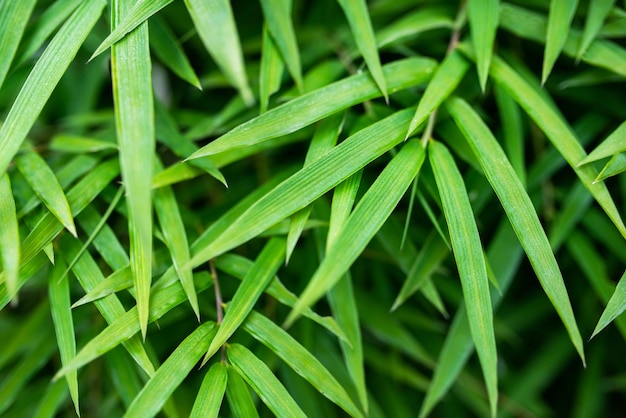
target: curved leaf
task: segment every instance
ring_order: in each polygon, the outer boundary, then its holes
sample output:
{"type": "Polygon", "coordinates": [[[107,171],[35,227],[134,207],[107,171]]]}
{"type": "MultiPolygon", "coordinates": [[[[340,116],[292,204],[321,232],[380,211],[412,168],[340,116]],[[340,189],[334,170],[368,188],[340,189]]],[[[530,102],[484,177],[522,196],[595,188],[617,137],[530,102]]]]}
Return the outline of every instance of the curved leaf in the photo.
{"type": "Polygon", "coordinates": [[[222,361],[214,364],[205,375],[200,388],[198,392],[192,409],[190,413],[190,418],[217,418],[227,385],[228,376],[227,371],[227,367],[222,361]]]}

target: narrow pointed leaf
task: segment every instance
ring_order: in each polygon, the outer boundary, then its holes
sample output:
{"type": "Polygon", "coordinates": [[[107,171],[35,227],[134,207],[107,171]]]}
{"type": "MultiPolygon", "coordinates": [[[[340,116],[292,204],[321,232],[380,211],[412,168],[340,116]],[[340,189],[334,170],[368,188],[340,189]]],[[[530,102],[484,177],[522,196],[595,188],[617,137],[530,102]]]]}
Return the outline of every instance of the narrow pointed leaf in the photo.
{"type": "Polygon", "coordinates": [[[579,178],[601,206],[623,236],[626,237],[626,228],[619,212],[605,185],[601,183],[593,184],[598,172],[591,166],[577,167],[577,164],[585,158],[586,154],[571,128],[556,108],[550,103],[548,99],[539,92],[539,87],[532,84],[525,80],[502,60],[496,57],[491,68],[492,75],[497,81],[520,105],[542,130],[555,147],[574,170],[579,178]]]}
{"type": "MultiPolygon", "coordinates": [[[[380,91],[367,74],[359,74],[331,84],[294,99],[238,126],[234,129],[205,146],[192,155],[189,159],[215,154],[234,148],[252,145],[268,139],[294,132],[319,120],[354,105],[373,98],[380,97],[380,91]]],[[[390,92],[416,85],[428,80],[434,68],[434,61],[420,57],[397,61],[387,65],[383,68],[390,92]]]]}
{"type": "Polygon", "coordinates": [[[124,417],[151,417],[156,416],[163,406],[165,402],[188,375],[199,360],[217,330],[214,322],[208,322],[201,325],[188,335],[161,366],[146,384],[125,413],[124,417]]]}
{"type": "Polygon", "coordinates": [[[192,257],[191,265],[196,266],[239,245],[256,236],[274,224],[306,206],[370,162],[403,140],[408,121],[414,109],[407,109],[394,114],[358,132],[327,153],[324,157],[304,168],[280,184],[252,205],[233,222],[233,226],[228,227],[214,240],[200,247],[192,257]],[[282,202],[278,209],[275,202],[282,202]]]}
{"type": "Polygon", "coordinates": [[[490,65],[493,54],[495,37],[498,25],[499,0],[485,0],[483,1],[469,1],[467,5],[468,11],[468,18],[471,30],[472,40],[472,44],[476,53],[476,61],[480,85],[484,94],[486,85],[490,65]]]}
{"type": "Polygon", "coordinates": [[[239,344],[233,344],[228,347],[227,352],[228,358],[234,368],[254,390],[273,413],[277,416],[302,417],[307,417],[296,403],[279,380],[274,375],[267,365],[257,358],[253,353],[243,346],[239,344]]]}
{"type": "Polygon", "coordinates": [[[217,418],[223,399],[227,385],[228,376],[227,371],[227,367],[223,362],[219,362],[212,365],[208,372],[206,373],[196,397],[193,407],[190,413],[190,418],[217,418]]]}
{"type": "Polygon", "coordinates": [[[385,99],[388,101],[388,96],[387,85],[381,65],[376,42],[368,8],[365,0],[338,0],[349,23],[355,42],[369,69],[372,76],[385,99]]]}
{"type": "Polygon", "coordinates": [[[246,331],[269,348],[296,372],[305,379],[326,397],[341,407],[352,416],[356,417],[363,416],[362,414],[336,379],[310,352],[289,334],[266,317],[252,310],[243,325],[246,331]]]}
{"type": "Polygon", "coordinates": [[[437,68],[424,93],[420,100],[415,114],[411,122],[406,136],[407,138],[414,133],[418,126],[424,122],[435,109],[451,94],[462,79],[467,71],[469,65],[467,61],[458,51],[454,50],[447,56],[437,68]]]}
{"type": "Polygon", "coordinates": [[[149,28],[151,50],[158,57],[160,61],[179,77],[199,89],[201,89],[201,84],[183,49],[168,26],[166,21],[158,16],[153,16],[150,21],[149,28]]]}
{"type": "Polygon", "coordinates": [[[486,266],[484,260],[481,242],[466,188],[461,174],[452,156],[445,146],[432,140],[429,145],[430,162],[434,173],[449,231],[454,255],[462,286],[465,304],[473,340],[478,354],[486,384],[492,416],[495,416],[498,396],[497,381],[497,355],[493,322],[493,317],[486,266]]]}
{"type": "Polygon", "coordinates": [[[626,310],[626,271],[620,279],[603,313],[597,324],[591,337],[592,338],[605,328],[610,323],[623,312],[626,310]]]}
{"type": "Polygon", "coordinates": [[[594,181],[594,183],[601,181],[626,171],[626,153],[620,153],[613,156],[607,163],[603,168],[594,181]]]}
{"type": "MultiPolygon", "coordinates": [[[[418,173],[424,160],[424,150],[418,141],[410,141],[404,145],[402,149],[391,161],[359,202],[339,236],[309,282],[287,319],[285,324],[292,324],[301,314],[303,308],[310,306],[335,284],[349,268],[390,215],[418,173]]],[[[398,130],[407,125],[399,124],[398,130]]]]}
{"type": "MultiPolygon", "coordinates": [[[[62,259],[57,262],[51,271],[48,286],[51,310],[62,365],[66,364],[76,355],[76,347],[74,325],[70,304],[70,291],[68,279],[63,277],[66,265],[62,259]]],[[[75,370],[65,375],[71,397],[74,404],[77,415],[80,416],[79,405],[77,371],[75,370]]]]}
{"type": "Polygon", "coordinates": [[[502,124],[502,133],[504,145],[504,149],[522,184],[526,184],[525,146],[525,140],[521,110],[512,98],[500,85],[496,84],[494,91],[499,114],[502,124]]]}
{"type": "MultiPolygon", "coordinates": [[[[136,306],[126,312],[116,316],[113,320],[109,321],[109,325],[85,345],[70,362],[57,372],[54,378],[58,378],[73,370],[77,369],[102,355],[121,344],[125,344],[134,340],[142,347],[139,339],[136,335],[140,330],[136,306]]],[[[149,321],[156,321],[172,309],[187,300],[186,294],[177,280],[169,286],[154,292],[154,303],[151,307],[149,321]]],[[[211,286],[212,282],[207,272],[195,276],[196,287],[198,292],[204,291],[211,286]]],[[[96,306],[100,304],[110,304],[112,300],[117,300],[116,296],[104,298],[95,302],[96,306]]]]}
{"type": "Polygon", "coordinates": [[[549,14],[542,72],[542,84],[544,84],[550,73],[555,62],[562,50],[569,33],[570,27],[579,0],[552,0],[550,3],[550,10],[549,14]]]}
{"type": "Polygon", "coordinates": [[[260,113],[267,111],[270,96],[279,90],[283,73],[284,65],[281,59],[280,54],[274,43],[266,24],[263,29],[263,40],[261,58],[261,65],[259,77],[259,89],[260,113]]]}
{"type": "Polygon", "coordinates": [[[94,58],[109,48],[114,44],[123,38],[134,29],[138,27],[150,17],[172,2],[172,0],[155,0],[151,1],[137,1],[132,8],[128,8],[117,22],[113,30],[102,42],[94,52],[90,60],[94,58]]]}
{"type": "Polygon", "coordinates": [[[231,84],[238,89],[241,96],[248,106],[252,104],[254,99],[248,83],[240,42],[230,3],[228,0],[184,0],[198,34],[207,50],[231,84]]]}
{"type": "Polygon", "coordinates": [[[0,4],[0,29],[5,35],[0,38],[0,86],[1,88],[7,74],[21,40],[24,31],[36,2],[36,0],[25,0],[23,1],[5,1],[0,4]]]}
{"type": "Polygon", "coordinates": [[[200,315],[197,296],[193,280],[193,276],[191,268],[187,267],[190,259],[190,255],[188,242],[184,224],[174,192],[170,187],[163,187],[156,190],[154,194],[154,204],[156,213],[160,223],[165,242],[170,252],[175,269],[191,305],[199,321],[200,315]]]}
{"type": "Polygon", "coordinates": [[[251,395],[250,391],[246,383],[237,371],[232,366],[228,365],[227,367],[228,383],[226,389],[226,395],[231,412],[234,418],[258,418],[259,416],[251,395]]]}
{"type": "Polygon", "coordinates": [[[587,156],[577,165],[579,166],[608,157],[621,152],[626,151],[626,122],[624,122],[617,128],[605,139],[587,156]]]}
{"type": "Polygon", "coordinates": [[[497,195],[532,265],[543,288],[562,320],[576,349],[584,363],[583,345],[563,279],[549,242],[543,229],[530,199],[501,148],[488,128],[468,103],[459,98],[454,98],[448,102],[448,108],[453,118],[467,139],[486,176],[497,195]]]}
{"type": "Polygon", "coordinates": [[[8,174],[0,175],[0,258],[9,300],[13,300],[16,297],[19,286],[20,246],[21,248],[16,208],[10,181],[8,174]]]}
{"type": "MultiPolygon", "coordinates": [[[[126,198],[129,214],[130,246],[130,255],[142,334],[145,339],[147,328],[152,270],[152,201],[151,196],[153,157],[155,145],[154,120],[154,110],[151,77],[151,65],[148,41],[148,27],[145,21],[122,40],[112,46],[111,64],[117,137],[120,150],[120,164],[123,182],[127,193],[126,198]]],[[[112,3],[111,9],[113,26],[117,29],[132,11],[134,0],[117,0],[112,3]]]]}
{"type": "Polygon", "coordinates": [[[54,173],[42,157],[33,151],[28,151],[18,157],[17,162],[17,166],[20,171],[31,187],[49,210],[64,226],[72,235],[77,236],[73,218],[68,201],[54,173]]]}
{"type": "MultiPolygon", "coordinates": [[[[49,44],[29,75],[13,104],[0,130],[0,174],[5,172],[10,162],[15,155],[45,104],[89,33],[98,20],[106,2],[102,0],[83,2],[65,23],[49,44]]],[[[15,2],[2,2],[9,5],[15,2]]]]}
{"type": "Polygon", "coordinates": [[[126,267],[116,271],[101,281],[94,287],[88,291],[86,295],[81,298],[72,305],[73,308],[92,302],[122,290],[131,288],[133,286],[132,275],[130,266],[126,267]]]}
{"type": "Polygon", "coordinates": [[[587,15],[584,28],[577,55],[577,60],[580,60],[589,46],[597,36],[601,29],[605,19],[615,4],[615,0],[597,0],[589,2],[587,15]]]}
{"type": "Polygon", "coordinates": [[[245,319],[254,306],[259,297],[273,278],[284,259],[285,251],[285,245],[284,241],[278,238],[273,238],[268,242],[250,270],[239,286],[220,325],[216,335],[208,349],[203,361],[204,364],[228,339],[237,329],[245,319]]]}
{"type": "Polygon", "coordinates": [[[393,22],[377,31],[376,37],[378,46],[383,48],[397,41],[400,41],[411,36],[417,36],[421,33],[431,30],[444,28],[453,29],[454,22],[447,8],[429,7],[427,8],[420,8],[414,12],[412,12],[393,22]]]}
{"type": "Polygon", "coordinates": [[[292,0],[260,0],[260,2],[267,27],[282,58],[299,91],[303,91],[302,71],[296,36],[291,16],[292,8],[292,0]]]}

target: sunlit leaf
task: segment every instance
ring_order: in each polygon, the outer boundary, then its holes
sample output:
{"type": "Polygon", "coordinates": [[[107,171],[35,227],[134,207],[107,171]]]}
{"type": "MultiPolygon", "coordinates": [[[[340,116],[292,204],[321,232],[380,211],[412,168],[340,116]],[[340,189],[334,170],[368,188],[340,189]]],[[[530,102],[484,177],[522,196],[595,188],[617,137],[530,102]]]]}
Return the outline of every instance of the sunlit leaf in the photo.
{"type": "Polygon", "coordinates": [[[26,0],[15,2],[5,1],[0,4],[0,29],[6,34],[11,34],[11,36],[3,36],[0,40],[0,87],[2,86],[20,42],[24,31],[36,2],[35,0],[26,0]]]}

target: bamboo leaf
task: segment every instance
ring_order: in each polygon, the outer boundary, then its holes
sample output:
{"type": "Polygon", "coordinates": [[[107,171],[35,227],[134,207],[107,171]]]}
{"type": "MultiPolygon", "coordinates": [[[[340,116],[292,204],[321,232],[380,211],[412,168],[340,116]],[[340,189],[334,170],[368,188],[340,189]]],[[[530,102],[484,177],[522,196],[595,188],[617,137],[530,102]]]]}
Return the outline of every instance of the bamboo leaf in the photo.
{"type": "Polygon", "coordinates": [[[289,334],[266,317],[252,310],[242,325],[246,331],[269,348],[295,371],[315,387],[319,392],[338,405],[353,417],[363,416],[343,388],[329,371],[311,353],[289,334]]]}
{"type": "MultiPolygon", "coordinates": [[[[117,137],[120,150],[120,166],[126,193],[126,198],[129,214],[130,246],[130,255],[140,323],[143,339],[146,335],[149,310],[150,289],[152,277],[152,203],[151,196],[153,156],[155,144],[154,121],[154,110],[151,79],[151,65],[148,41],[148,26],[145,20],[122,40],[112,46],[111,65],[117,137]]],[[[118,0],[112,3],[111,15],[114,28],[122,27],[125,17],[132,16],[134,0],[118,0]]]]}
{"type": "Polygon", "coordinates": [[[217,418],[227,385],[228,376],[227,371],[227,366],[223,362],[219,362],[212,365],[210,369],[206,373],[196,397],[192,410],[190,414],[190,418],[217,418]]]}
{"type": "Polygon", "coordinates": [[[525,158],[524,151],[525,147],[524,140],[524,132],[521,111],[510,95],[500,86],[496,85],[494,89],[495,97],[498,106],[498,110],[502,124],[502,133],[505,151],[522,184],[526,185],[526,177],[525,158]]]}
{"type": "Polygon", "coordinates": [[[234,225],[227,228],[215,239],[200,247],[192,256],[192,265],[196,266],[221,254],[254,237],[286,217],[308,205],[320,196],[360,169],[368,163],[402,141],[405,127],[413,110],[408,109],[399,112],[358,132],[327,153],[323,158],[302,169],[276,187],[252,205],[234,221],[234,225]],[[276,202],[282,202],[277,211],[276,202]]]}
{"type": "Polygon", "coordinates": [[[575,347],[584,363],[584,356],[582,340],[577,326],[563,279],[548,240],[538,218],[531,201],[499,145],[485,124],[470,106],[460,98],[454,98],[448,102],[448,108],[454,120],[467,139],[486,176],[497,195],[535,271],[542,286],[563,322],[575,347]]]}
{"type": "Polygon", "coordinates": [[[620,279],[610,299],[607,304],[605,309],[595,328],[591,338],[595,336],[617,317],[626,309],[626,271],[620,279]]]}
{"type": "Polygon", "coordinates": [[[0,178],[0,259],[2,263],[6,288],[9,300],[14,300],[17,296],[19,285],[20,247],[21,247],[16,208],[9,176],[5,173],[0,178]]]}
{"type": "Polygon", "coordinates": [[[130,265],[114,272],[96,285],[96,286],[89,290],[86,295],[81,298],[72,305],[72,309],[102,298],[119,291],[131,288],[133,285],[132,275],[130,265]]]}
{"type": "Polygon", "coordinates": [[[411,136],[416,130],[443,101],[451,94],[462,79],[467,71],[469,64],[461,55],[458,51],[454,50],[446,57],[437,68],[424,93],[419,102],[416,112],[411,121],[406,137],[411,136]]]}
{"type": "Polygon", "coordinates": [[[285,245],[284,241],[278,238],[273,238],[266,245],[251,268],[248,273],[239,286],[232,300],[214,339],[209,347],[203,361],[203,365],[219,349],[238,328],[252,309],[257,300],[269,283],[274,277],[281,264],[284,260],[285,250],[285,245]]]}
{"type": "MultiPolygon", "coordinates": [[[[89,33],[98,20],[101,12],[105,5],[105,0],[95,0],[87,2],[83,2],[65,23],[49,44],[24,83],[7,116],[0,130],[0,173],[4,173],[15,155],[58,82],[66,70],[89,33]]],[[[19,2],[21,7],[23,2],[19,2]]]]}
{"type": "Polygon", "coordinates": [[[286,389],[274,375],[267,365],[260,360],[251,352],[246,348],[239,344],[233,344],[228,346],[227,352],[228,358],[234,368],[254,390],[273,413],[277,416],[306,417],[304,413],[296,403],[286,389]]]}
{"type": "Polygon", "coordinates": [[[626,237],[626,227],[605,185],[601,183],[593,184],[597,173],[592,166],[577,167],[578,163],[586,157],[584,150],[578,141],[570,126],[566,123],[563,117],[538,90],[538,87],[528,82],[521,77],[500,59],[496,58],[492,64],[492,75],[497,81],[520,105],[542,130],[561,154],[574,170],[579,178],[611,219],[622,235],[626,237]]]}
{"type": "Polygon", "coordinates": [[[11,36],[3,36],[0,40],[0,86],[1,88],[10,67],[27,24],[36,2],[35,0],[26,0],[15,2],[7,1],[0,3],[0,30],[5,34],[11,34],[11,36]]]}
{"type": "Polygon", "coordinates": [[[626,122],[624,122],[617,128],[605,139],[587,156],[577,164],[579,166],[608,157],[621,152],[626,151],[626,122]]]}
{"type": "Polygon", "coordinates": [[[153,16],[150,20],[149,30],[151,50],[159,59],[163,64],[169,68],[179,77],[199,89],[202,89],[201,85],[193,68],[191,65],[187,56],[164,19],[158,16],[153,16]]]}
{"type": "MultiPolygon", "coordinates": [[[[84,346],[70,362],[57,372],[55,379],[88,363],[128,340],[140,343],[138,338],[129,339],[140,331],[138,319],[137,306],[117,316],[109,322],[108,326],[84,346]]],[[[161,289],[154,291],[149,320],[153,322],[159,319],[172,309],[188,299],[179,281],[176,281],[170,285],[161,289]]],[[[207,272],[196,274],[195,279],[198,294],[211,286],[212,282],[207,272]]],[[[110,296],[99,301],[95,301],[96,307],[100,304],[109,304],[118,298],[110,296]]]]}
{"type": "MultiPolygon", "coordinates": [[[[56,334],[62,365],[66,364],[73,358],[76,353],[75,331],[70,304],[70,294],[69,283],[64,273],[66,267],[64,262],[61,258],[51,271],[49,278],[49,283],[48,287],[52,317],[56,334]]],[[[75,370],[65,375],[72,400],[75,407],[76,414],[80,417],[77,371],[75,370]]]]}
{"type": "Polygon", "coordinates": [[[589,2],[587,16],[576,59],[580,60],[585,53],[587,49],[596,37],[600,31],[603,23],[605,19],[615,4],[615,0],[603,0],[597,1],[598,0],[589,2]]]}
{"type": "Polygon", "coordinates": [[[489,288],[489,282],[480,239],[474,216],[462,176],[457,167],[452,156],[445,146],[435,141],[430,141],[429,148],[430,162],[434,173],[449,231],[452,247],[461,281],[468,319],[474,343],[478,354],[486,384],[491,411],[491,415],[495,417],[498,397],[497,380],[497,354],[493,324],[493,316],[489,288]]]}
{"type": "Polygon", "coordinates": [[[185,0],[185,4],[200,38],[209,53],[231,84],[237,88],[245,103],[249,106],[255,101],[248,84],[241,47],[230,3],[226,0],[185,0]]]}
{"type": "Polygon", "coordinates": [[[347,270],[387,219],[417,175],[424,159],[424,151],[418,141],[409,141],[391,161],[363,197],[348,220],[345,227],[316,271],[286,320],[286,325],[292,324],[301,314],[303,308],[310,306],[335,284],[347,270]]]}
{"type": "Polygon", "coordinates": [[[270,96],[279,90],[283,73],[284,65],[281,59],[280,54],[274,43],[266,24],[263,29],[263,40],[261,58],[261,65],[259,77],[259,91],[260,113],[267,111],[270,96]]]}
{"type": "Polygon", "coordinates": [[[156,213],[159,220],[164,238],[171,255],[174,267],[197,318],[200,320],[200,314],[196,291],[194,286],[192,270],[187,267],[190,257],[189,247],[184,225],[175,194],[170,187],[163,187],[156,190],[154,194],[154,204],[156,213]]]}
{"type": "MultiPolygon", "coordinates": [[[[352,76],[306,94],[273,109],[239,126],[205,146],[188,158],[191,159],[219,153],[233,148],[250,146],[259,142],[293,132],[337,112],[364,101],[380,96],[380,90],[367,74],[361,74],[352,76]]],[[[390,92],[407,88],[426,81],[434,69],[434,61],[427,59],[419,58],[398,61],[387,65],[383,68],[390,92]]]]}
{"type": "Polygon", "coordinates": [[[232,413],[235,418],[258,418],[259,416],[251,396],[250,391],[246,383],[237,371],[230,365],[227,366],[228,384],[226,388],[226,396],[232,413]]]}
{"type": "Polygon", "coordinates": [[[385,99],[388,101],[388,94],[387,85],[378,54],[377,45],[367,6],[365,0],[338,0],[348,21],[355,41],[369,69],[372,76],[385,99]]]}
{"type": "Polygon", "coordinates": [[[572,20],[577,6],[578,0],[554,0],[550,2],[550,10],[549,14],[542,72],[542,86],[548,77],[556,60],[558,57],[566,41],[572,20]]]}
{"type": "Polygon", "coordinates": [[[598,175],[594,182],[595,183],[602,181],[608,178],[616,175],[626,171],[626,153],[620,153],[613,156],[607,163],[598,175]]]}
{"type": "Polygon", "coordinates": [[[494,48],[494,43],[498,25],[499,4],[499,0],[486,0],[484,1],[469,1],[467,6],[468,10],[468,18],[471,30],[472,40],[472,44],[476,53],[476,61],[480,85],[483,92],[485,92],[486,84],[494,48]]]}
{"type": "Polygon", "coordinates": [[[454,24],[448,9],[443,7],[430,7],[426,8],[421,8],[404,16],[396,21],[384,27],[377,31],[377,45],[382,48],[401,40],[431,30],[443,28],[452,29],[454,24]]]}
{"type": "Polygon", "coordinates": [[[72,235],[77,236],[73,218],[68,201],[54,173],[41,156],[33,151],[27,151],[19,156],[16,162],[18,168],[31,187],[49,210],[64,226],[72,235]]]}
{"type": "Polygon", "coordinates": [[[156,416],[166,401],[187,376],[199,360],[217,331],[215,323],[208,322],[201,325],[188,335],[154,374],[134,400],[123,417],[151,417],[156,416]]]}
{"type": "Polygon", "coordinates": [[[292,0],[260,0],[260,2],[267,27],[280,54],[299,91],[303,92],[302,72],[296,36],[291,16],[292,8],[292,0]]]}

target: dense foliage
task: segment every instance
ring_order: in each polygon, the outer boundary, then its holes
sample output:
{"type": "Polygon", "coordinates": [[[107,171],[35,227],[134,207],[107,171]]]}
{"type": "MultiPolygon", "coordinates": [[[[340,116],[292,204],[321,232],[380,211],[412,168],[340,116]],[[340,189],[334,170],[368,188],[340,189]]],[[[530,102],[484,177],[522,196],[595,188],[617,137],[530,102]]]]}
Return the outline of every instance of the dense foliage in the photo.
{"type": "Polygon", "coordinates": [[[222,416],[400,417],[431,416],[618,416],[626,410],[625,316],[619,316],[626,306],[626,230],[622,218],[626,202],[626,103],[626,5],[612,0],[497,1],[361,0],[174,0],[4,0],[0,6],[0,414],[5,417],[222,416]]]}

